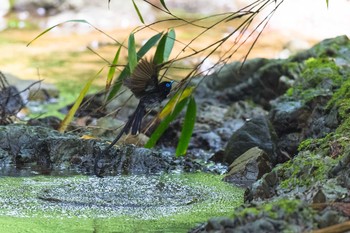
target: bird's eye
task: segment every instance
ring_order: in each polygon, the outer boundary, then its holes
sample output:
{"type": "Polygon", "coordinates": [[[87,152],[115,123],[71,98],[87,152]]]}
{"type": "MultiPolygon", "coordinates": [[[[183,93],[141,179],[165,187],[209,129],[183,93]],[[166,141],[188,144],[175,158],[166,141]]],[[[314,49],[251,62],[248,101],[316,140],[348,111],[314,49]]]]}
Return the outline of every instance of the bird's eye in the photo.
{"type": "Polygon", "coordinates": [[[170,87],[172,85],[170,83],[166,83],[166,87],[170,87]]]}

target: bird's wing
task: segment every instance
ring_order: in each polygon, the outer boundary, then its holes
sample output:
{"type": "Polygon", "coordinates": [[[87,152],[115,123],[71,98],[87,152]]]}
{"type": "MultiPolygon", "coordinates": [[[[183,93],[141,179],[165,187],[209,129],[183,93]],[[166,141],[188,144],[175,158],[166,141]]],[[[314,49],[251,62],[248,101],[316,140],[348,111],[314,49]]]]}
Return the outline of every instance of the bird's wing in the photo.
{"type": "Polygon", "coordinates": [[[141,59],[141,60],[137,65],[131,76],[124,80],[124,85],[128,87],[133,93],[137,98],[139,98],[143,96],[148,92],[152,92],[158,89],[158,69],[156,65],[150,59],[150,61],[146,59],[141,59]]]}

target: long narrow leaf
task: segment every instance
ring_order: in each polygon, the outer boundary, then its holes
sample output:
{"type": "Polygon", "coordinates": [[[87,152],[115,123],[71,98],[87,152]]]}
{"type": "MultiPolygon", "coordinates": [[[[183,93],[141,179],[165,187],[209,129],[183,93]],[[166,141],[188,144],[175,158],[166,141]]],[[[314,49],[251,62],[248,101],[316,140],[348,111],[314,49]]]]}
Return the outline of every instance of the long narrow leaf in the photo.
{"type": "Polygon", "coordinates": [[[160,64],[168,60],[169,57],[174,45],[176,35],[174,29],[170,29],[169,32],[165,33],[162,37],[158,44],[155,54],[154,60],[156,64],[160,64]]]}
{"type": "Polygon", "coordinates": [[[142,16],[139,10],[139,9],[136,4],[134,0],[132,0],[134,7],[136,11],[141,22],[144,24],[144,21],[142,16]]]}
{"type": "Polygon", "coordinates": [[[163,57],[163,62],[167,61],[168,60],[174,45],[175,40],[176,36],[175,31],[173,28],[171,28],[168,33],[166,38],[163,57]]]}
{"type": "Polygon", "coordinates": [[[134,72],[133,71],[137,64],[138,58],[137,60],[136,48],[134,35],[132,32],[129,37],[128,44],[128,61],[130,72],[134,72]]]}
{"type": "Polygon", "coordinates": [[[61,25],[69,22],[80,23],[85,23],[91,25],[90,23],[85,20],[81,20],[79,19],[77,20],[68,20],[61,23],[55,25],[47,29],[41,33],[32,40],[27,44],[27,47],[36,40],[45,34],[50,31],[54,28],[61,25]]]}
{"type": "Polygon", "coordinates": [[[84,86],[79,95],[77,99],[74,104],[65,117],[63,121],[62,121],[58,130],[60,132],[64,132],[69,124],[72,120],[75,114],[87,93],[92,83],[96,77],[98,77],[103,70],[105,68],[101,68],[98,73],[89,79],[84,86]]]}
{"type": "Polygon", "coordinates": [[[138,59],[139,59],[145,55],[154,45],[158,42],[162,35],[162,33],[159,33],[153,36],[141,47],[137,53],[138,59]]]}
{"type": "Polygon", "coordinates": [[[155,64],[161,64],[164,60],[164,54],[165,46],[167,38],[168,33],[165,33],[160,40],[157,46],[156,52],[155,53],[154,60],[155,64]]]}
{"type": "Polygon", "coordinates": [[[161,122],[153,133],[148,141],[145,145],[146,148],[151,148],[155,146],[155,145],[158,140],[168,127],[170,123],[174,120],[183,109],[186,105],[188,102],[189,98],[186,98],[177,104],[173,112],[169,115],[161,122]]]}
{"type": "Polygon", "coordinates": [[[176,156],[181,156],[185,154],[186,154],[187,149],[192,135],[196,119],[196,113],[197,109],[195,100],[192,95],[189,101],[187,108],[183,125],[180,138],[176,149],[176,156]]]}
{"type": "MultiPolygon", "coordinates": [[[[127,64],[125,68],[124,68],[115,82],[110,92],[109,93],[107,100],[109,101],[110,100],[118,93],[122,85],[122,81],[129,75],[130,75],[129,65],[127,64]]],[[[137,53],[137,59],[139,59],[145,55],[159,40],[161,37],[162,33],[158,33],[152,37],[141,47],[137,53]]]]}
{"type": "Polygon", "coordinates": [[[110,67],[108,73],[106,83],[106,89],[107,91],[110,87],[115,73],[117,63],[118,63],[120,53],[122,46],[123,45],[120,45],[117,51],[110,67]]]}
{"type": "Polygon", "coordinates": [[[170,114],[174,109],[178,102],[180,102],[184,99],[189,97],[192,93],[194,89],[194,87],[188,87],[183,91],[178,91],[168,102],[163,109],[158,115],[158,117],[160,120],[164,118],[170,114]]]}
{"type": "Polygon", "coordinates": [[[164,8],[169,12],[170,12],[166,5],[164,0],[160,0],[161,3],[164,8]]]}

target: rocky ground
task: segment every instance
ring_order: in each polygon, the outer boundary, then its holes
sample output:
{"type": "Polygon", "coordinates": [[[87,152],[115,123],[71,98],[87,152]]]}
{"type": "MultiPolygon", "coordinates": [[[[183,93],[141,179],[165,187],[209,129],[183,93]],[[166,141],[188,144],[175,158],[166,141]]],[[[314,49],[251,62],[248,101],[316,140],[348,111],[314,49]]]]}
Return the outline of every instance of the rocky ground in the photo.
{"type": "MultiPolygon", "coordinates": [[[[192,230],[194,232],[301,232],[336,226],[349,220],[349,147],[348,118],[349,106],[350,41],[345,35],[325,40],[308,50],[299,53],[286,59],[249,59],[242,68],[239,62],[227,65],[217,72],[205,78],[196,90],[195,96],[198,103],[197,123],[186,158],[174,158],[174,150],[182,121],[181,117],[175,121],[165,134],[155,149],[151,150],[129,145],[116,146],[102,161],[106,167],[104,171],[105,175],[129,174],[152,174],[167,171],[203,171],[220,173],[228,169],[224,181],[246,188],[244,205],[234,211],[234,217],[217,219],[212,219],[192,230]]],[[[17,113],[24,103],[21,99],[12,98],[10,102],[8,96],[19,96],[14,87],[2,82],[1,90],[2,122],[5,126],[0,126],[0,159],[3,166],[2,174],[10,174],[13,168],[29,167],[37,172],[46,174],[68,170],[74,173],[92,174],[93,162],[99,151],[108,145],[103,139],[82,139],[80,136],[88,132],[83,130],[68,134],[60,134],[53,129],[60,120],[49,118],[31,121],[26,125],[13,125],[11,116],[17,113]]],[[[133,106],[126,106],[125,114],[120,115],[122,122],[127,120],[128,112],[133,106]]],[[[108,138],[108,131],[94,135],[98,138],[102,135],[108,138]]]]}

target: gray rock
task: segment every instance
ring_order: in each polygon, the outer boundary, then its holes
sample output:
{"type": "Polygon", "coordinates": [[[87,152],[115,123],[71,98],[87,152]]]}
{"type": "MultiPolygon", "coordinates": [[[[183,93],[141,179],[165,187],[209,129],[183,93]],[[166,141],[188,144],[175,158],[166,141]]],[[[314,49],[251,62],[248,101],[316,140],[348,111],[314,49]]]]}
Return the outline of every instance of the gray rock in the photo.
{"type": "Polygon", "coordinates": [[[224,177],[224,181],[234,184],[240,187],[249,187],[256,181],[262,177],[266,173],[271,171],[271,165],[265,152],[257,147],[253,147],[240,156],[230,165],[229,169],[230,169],[226,176],[224,177]]]}
{"type": "Polygon", "coordinates": [[[266,152],[268,156],[268,160],[272,163],[275,163],[277,159],[276,146],[276,135],[274,130],[269,121],[264,117],[258,117],[246,122],[243,126],[232,135],[225,149],[225,153],[222,162],[228,163],[230,164],[241,155],[249,149],[254,147],[258,147],[266,152]]]}

